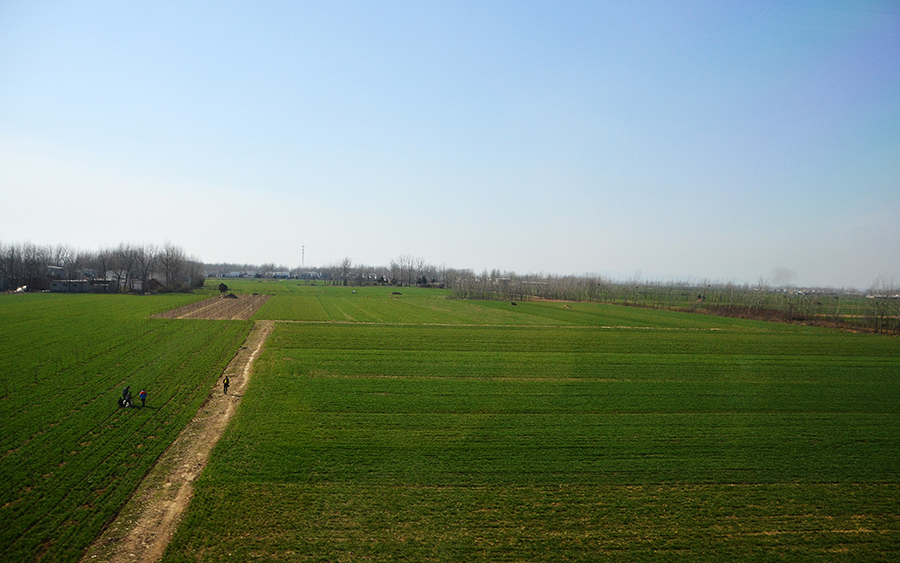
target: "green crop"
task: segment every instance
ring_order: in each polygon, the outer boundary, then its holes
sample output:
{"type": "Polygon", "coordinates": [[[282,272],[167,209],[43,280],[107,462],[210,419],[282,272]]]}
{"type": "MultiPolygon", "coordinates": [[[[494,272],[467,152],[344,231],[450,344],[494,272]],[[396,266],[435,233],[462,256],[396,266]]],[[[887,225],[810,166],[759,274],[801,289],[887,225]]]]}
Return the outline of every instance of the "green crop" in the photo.
{"type": "Polygon", "coordinates": [[[121,507],[150,468],[200,406],[215,381],[246,336],[250,323],[148,319],[149,315],[184,304],[196,296],[171,295],[152,297],[42,294],[0,296],[0,375],[0,475],[4,475],[0,498],[0,561],[77,561],[81,553],[121,507]],[[142,387],[148,391],[147,408],[119,409],[116,403],[125,385],[130,385],[135,403],[142,387]]]}
{"type": "MultiPolygon", "coordinates": [[[[198,483],[187,514],[165,556],[165,561],[352,561],[499,561],[694,560],[889,561],[900,557],[900,340],[813,328],[590,303],[465,301],[447,298],[446,291],[415,288],[359,288],[236,279],[234,292],[274,294],[253,318],[277,321],[237,412],[198,483]]],[[[74,561],[117,512],[158,457],[196,411],[251,327],[248,322],[153,319],[149,316],[203,296],[43,295],[0,296],[0,492],[0,561],[74,561]],[[125,384],[149,390],[148,409],[119,410],[115,403],[125,384]]]]}
{"type": "MultiPolygon", "coordinates": [[[[409,287],[376,287],[304,286],[292,281],[260,283],[258,288],[271,290],[272,296],[253,318],[262,319],[307,322],[331,322],[424,325],[541,326],[572,326],[658,328],[712,330],[716,329],[743,330],[794,331],[792,326],[717,317],[703,316],[680,312],[640,309],[593,303],[568,303],[547,301],[505,302],[449,299],[450,291],[409,287]]],[[[246,286],[252,287],[253,282],[245,281],[246,286]]]]}
{"type": "Polygon", "coordinates": [[[590,561],[599,560],[892,560],[900,554],[900,340],[817,329],[590,304],[456,302],[424,293],[395,298],[346,292],[286,297],[274,312],[307,322],[278,324],[257,364],[242,404],[197,485],[195,499],[164,561],[289,560],[590,561]],[[290,299],[319,300],[326,319],[301,318],[310,307],[290,299]],[[410,322],[418,309],[422,324],[410,322]]]}

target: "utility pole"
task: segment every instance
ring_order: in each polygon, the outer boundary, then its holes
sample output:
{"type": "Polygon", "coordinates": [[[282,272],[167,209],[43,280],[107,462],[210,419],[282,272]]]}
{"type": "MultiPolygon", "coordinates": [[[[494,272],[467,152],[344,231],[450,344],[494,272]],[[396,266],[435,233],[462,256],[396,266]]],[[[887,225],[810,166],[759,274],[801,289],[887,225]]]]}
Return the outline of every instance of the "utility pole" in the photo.
{"type": "Polygon", "coordinates": [[[305,264],[305,245],[302,245],[301,248],[301,268],[303,268],[305,264]]]}

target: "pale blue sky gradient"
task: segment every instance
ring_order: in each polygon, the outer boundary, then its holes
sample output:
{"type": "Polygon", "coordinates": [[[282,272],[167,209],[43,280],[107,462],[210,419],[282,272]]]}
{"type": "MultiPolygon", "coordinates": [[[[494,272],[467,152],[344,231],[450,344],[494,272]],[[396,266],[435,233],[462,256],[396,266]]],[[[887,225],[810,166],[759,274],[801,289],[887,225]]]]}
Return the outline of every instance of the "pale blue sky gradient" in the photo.
{"type": "Polygon", "coordinates": [[[0,242],[63,243],[92,250],[122,242],[175,243],[202,260],[299,265],[304,244],[307,265],[325,266],[349,256],[354,262],[379,265],[405,254],[450,267],[564,274],[593,273],[647,279],[684,278],[866,288],[881,274],[900,278],[900,2],[887,2],[318,2],[0,2],[0,242]]]}

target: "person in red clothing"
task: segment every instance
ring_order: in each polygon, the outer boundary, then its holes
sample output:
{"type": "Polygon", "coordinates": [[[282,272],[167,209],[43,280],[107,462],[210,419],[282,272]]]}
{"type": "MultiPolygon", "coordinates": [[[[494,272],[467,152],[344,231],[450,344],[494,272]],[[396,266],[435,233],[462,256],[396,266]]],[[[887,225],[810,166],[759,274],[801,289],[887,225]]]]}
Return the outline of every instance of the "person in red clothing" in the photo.
{"type": "Polygon", "coordinates": [[[139,394],[139,397],[142,403],[142,407],[145,406],[146,397],[147,395],[146,391],[142,389],[139,394]]]}

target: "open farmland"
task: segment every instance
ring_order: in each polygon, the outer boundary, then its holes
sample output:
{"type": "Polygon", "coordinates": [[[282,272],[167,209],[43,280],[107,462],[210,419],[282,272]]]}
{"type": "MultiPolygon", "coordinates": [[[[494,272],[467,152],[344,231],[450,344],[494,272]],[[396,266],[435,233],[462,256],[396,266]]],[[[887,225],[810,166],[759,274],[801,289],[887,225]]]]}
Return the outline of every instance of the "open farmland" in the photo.
{"type": "Polygon", "coordinates": [[[251,326],[249,322],[181,321],[148,318],[154,314],[194,302],[202,296],[182,295],[146,296],[102,295],[31,294],[0,296],[0,373],[3,379],[0,388],[0,475],[4,476],[0,504],[0,561],[75,561],[132,493],[142,478],[206,399],[212,386],[245,338],[251,326]],[[146,408],[118,409],[116,401],[125,385],[130,385],[136,401],[141,387],[149,391],[146,408]]]}
{"type": "Polygon", "coordinates": [[[171,310],[156,314],[153,318],[186,319],[240,320],[249,320],[264,302],[268,299],[268,295],[248,295],[236,296],[232,293],[230,298],[216,297],[194,302],[171,310]]]}
{"type": "Polygon", "coordinates": [[[242,280],[225,280],[236,293],[263,293],[270,296],[253,318],[280,321],[319,322],[334,322],[419,325],[428,324],[532,326],[575,326],[692,329],[728,328],[734,330],[764,329],[768,331],[796,330],[786,325],[687,314],[675,312],[581,302],[533,301],[518,302],[514,305],[507,301],[486,301],[449,299],[450,291],[409,287],[359,287],[353,288],[325,285],[311,285],[295,280],[242,280]]]}
{"type": "Polygon", "coordinates": [[[287,560],[531,561],[698,560],[888,561],[900,556],[900,340],[820,329],[592,304],[447,301],[441,292],[374,288],[303,287],[284,283],[255,317],[277,320],[241,406],[196,487],[194,499],[164,561],[287,560]]]}

